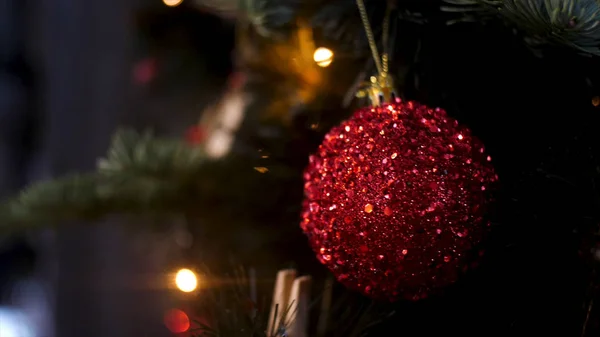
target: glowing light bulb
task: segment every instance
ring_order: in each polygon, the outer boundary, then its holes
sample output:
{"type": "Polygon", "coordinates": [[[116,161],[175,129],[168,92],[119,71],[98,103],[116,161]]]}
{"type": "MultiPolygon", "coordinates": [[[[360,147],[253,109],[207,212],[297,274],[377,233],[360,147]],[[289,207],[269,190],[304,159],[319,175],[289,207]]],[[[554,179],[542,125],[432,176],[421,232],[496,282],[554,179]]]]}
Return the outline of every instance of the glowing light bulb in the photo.
{"type": "Polygon", "coordinates": [[[178,289],[183,292],[190,292],[194,291],[197,287],[198,282],[196,274],[192,271],[188,269],[182,269],[177,272],[175,279],[175,282],[178,289]]]}
{"type": "Polygon", "coordinates": [[[324,47],[320,47],[315,50],[313,57],[314,61],[316,62],[318,66],[323,67],[328,67],[333,61],[334,52],[329,49],[324,47]]]}
{"type": "Polygon", "coordinates": [[[168,6],[171,7],[175,7],[179,5],[184,1],[182,0],[163,0],[163,3],[168,6]]]}

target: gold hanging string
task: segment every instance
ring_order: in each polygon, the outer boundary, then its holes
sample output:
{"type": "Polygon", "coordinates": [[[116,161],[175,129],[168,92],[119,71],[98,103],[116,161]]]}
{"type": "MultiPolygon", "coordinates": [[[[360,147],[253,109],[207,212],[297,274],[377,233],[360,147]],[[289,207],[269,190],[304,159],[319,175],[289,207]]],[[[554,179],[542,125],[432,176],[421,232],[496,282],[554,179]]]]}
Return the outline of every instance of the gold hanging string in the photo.
{"type": "Polygon", "coordinates": [[[393,86],[392,76],[388,76],[389,68],[389,58],[388,54],[389,42],[389,30],[392,7],[388,4],[384,18],[382,34],[383,44],[383,55],[380,57],[368,16],[364,2],[364,0],[356,0],[361,18],[372,54],[377,69],[378,75],[370,77],[370,82],[364,84],[362,89],[357,93],[357,97],[369,97],[373,106],[381,105],[381,97],[385,101],[390,101],[392,96],[393,86]]]}
{"type": "Polygon", "coordinates": [[[367,11],[363,0],[356,0],[357,5],[359,9],[359,11],[361,18],[372,54],[378,73],[383,73],[383,69],[381,60],[375,40],[374,36],[369,20],[367,11]]]}
{"type": "Polygon", "coordinates": [[[383,24],[382,35],[383,54],[382,57],[382,73],[386,75],[389,71],[389,49],[390,45],[389,41],[390,29],[390,22],[392,7],[388,4],[385,15],[383,24]]]}

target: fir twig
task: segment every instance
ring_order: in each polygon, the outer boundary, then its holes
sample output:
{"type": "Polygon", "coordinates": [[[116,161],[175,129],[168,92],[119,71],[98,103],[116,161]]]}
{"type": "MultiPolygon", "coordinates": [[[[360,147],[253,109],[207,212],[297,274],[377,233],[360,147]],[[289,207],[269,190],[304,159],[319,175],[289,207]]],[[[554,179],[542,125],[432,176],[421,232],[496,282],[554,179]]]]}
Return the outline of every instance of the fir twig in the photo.
{"type": "MultiPolygon", "coordinates": [[[[443,10],[451,12],[461,12],[465,14],[463,20],[470,21],[482,20],[494,16],[499,17],[526,34],[528,42],[535,46],[546,44],[557,44],[567,46],[588,54],[600,55],[600,3],[596,0],[450,0],[444,0],[450,6],[442,6],[443,10]]],[[[454,23],[462,20],[454,20],[449,23],[454,23]]]]}
{"type": "Polygon", "coordinates": [[[196,2],[201,6],[208,8],[226,16],[241,15],[253,24],[258,34],[264,37],[281,37],[286,30],[294,25],[299,9],[300,1],[294,0],[200,0],[196,2]]]}
{"type": "MultiPolygon", "coordinates": [[[[291,305],[285,308],[278,307],[271,313],[277,316],[283,316],[283,324],[279,326],[274,326],[272,331],[267,331],[269,315],[264,309],[269,307],[250,302],[249,281],[244,270],[240,268],[234,268],[233,278],[225,282],[209,272],[201,273],[206,283],[198,297],[198,315],[208,318],[205,323],[195,319],[193,331],[199,336],[224,337],[279,337],[285,335],[288,321],[285,317],[289,317],[291,305]]],[[[342,317],[338,314],[328,318],[327,335],[332,336],[363,336],[368,328],[377,323],[387,316],[375,312],[371,306],[367,307],[351,305],[345,296],[336,300],[335,307],[344,311],[342,317]]],[[[318,306],[311,306],[311,310],[318,309],[318,306]]],[[[266,299],[263,304],[271,302],[266,299]]]]}
{"type": "Polygon", "coordinates": [[[115,213],[128,214],[166,212],[181,210],[183,200],[197,194],[197,182],[207,161],[200,148],[191,146],[182,141],[166,140],[153,137],[151,133],[139,134],[133,131],[122,131],[116,132],[106,158],[99,160],[97,172],[70,176],[35,184],[24,190],[20,195],[4,204],[0,210],[0,225],[3,230],[15,230],[38,224],[68,220],[96,219],[115,213]]]}

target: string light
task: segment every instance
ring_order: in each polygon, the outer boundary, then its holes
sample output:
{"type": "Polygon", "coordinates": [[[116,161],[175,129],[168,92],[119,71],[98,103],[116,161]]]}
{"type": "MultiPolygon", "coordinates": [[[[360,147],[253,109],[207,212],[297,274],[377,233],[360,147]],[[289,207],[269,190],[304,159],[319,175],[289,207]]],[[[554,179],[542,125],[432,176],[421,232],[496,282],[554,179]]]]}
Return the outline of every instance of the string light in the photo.
{"type": "Polygon", "coordinates": [[[231,150],[234,144],[235,138],[235,133],[239,128],[244,119],[245,107],[247,106],[248,98],[236,90],[225,96],[220,104],[213,110],[208,110],[204,118],[209,121],[207,138],[205,142],[205,148],[207,155],[211,158],[220,158],[228,154],[231,150]]]}
{"type": "Polygon", "coordinates": [[[194,291],[197,287],[198,282],[196,274],[192,271],[188,269],[182,269],[177,272],[175,279],[175,283],[177,287],[180,291],[188,293],[194,291]]]}
{"type": "Polygon", "coordinates": [[[167,6],[171,7],[175,7],[179,5],[184,1],[182,0],[163,0],[163,3],[167,6]]]}
{"type": "Polygon", "coordinates": [[[323,67],[328,67],[333,61],[334,54],[333,51],[327,48],[323,47],[320,47],[315,50],[313,57],[314,61],[316,62],[318,66],[323,67]]]}

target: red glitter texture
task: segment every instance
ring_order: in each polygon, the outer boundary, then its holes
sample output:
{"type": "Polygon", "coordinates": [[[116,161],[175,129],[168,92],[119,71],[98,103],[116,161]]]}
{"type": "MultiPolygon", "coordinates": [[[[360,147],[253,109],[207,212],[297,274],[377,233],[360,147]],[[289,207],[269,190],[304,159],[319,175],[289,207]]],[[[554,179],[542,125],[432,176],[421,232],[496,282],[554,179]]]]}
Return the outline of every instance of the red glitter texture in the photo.
{"type": "Polygon", "coordinates": [[[489,222],[483,218],[491,200],[490,193],[498,179],[481,142],[471,135],[470,130],[451,118],[442,109],[431,109],[418,103],[397,101],[393,104],[358,110],[351,118],[329,132],[315,154],[311,156],[304,175],[305,198],[301,225],[320,261],[330,269],[341,283],[372,298],[391,301],[402,299],[418,300],[451,283],[476,260],[479,254],[478,246],[489,229],[489,222]]]}

